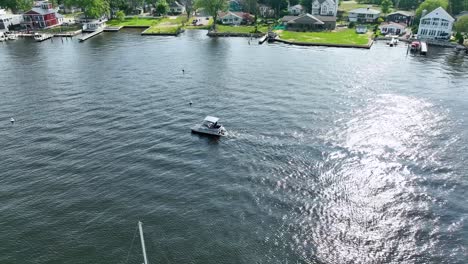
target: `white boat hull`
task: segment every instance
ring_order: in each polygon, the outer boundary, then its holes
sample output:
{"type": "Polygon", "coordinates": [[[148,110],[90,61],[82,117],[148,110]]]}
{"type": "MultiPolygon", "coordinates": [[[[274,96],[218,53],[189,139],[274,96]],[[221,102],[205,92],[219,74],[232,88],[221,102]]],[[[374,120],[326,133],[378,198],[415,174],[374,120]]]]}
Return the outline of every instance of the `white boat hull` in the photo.
{"type": "Polygon", "coordinates": [[[226,130],[221,126],[220,128],[214,129],[209,128],[199,125],[197,125],[193,127],[192,126],[191,131],[194,133],[204,134],[208,135],[221,137],[222,136],[226,136],[227,134],[226,130]]]}

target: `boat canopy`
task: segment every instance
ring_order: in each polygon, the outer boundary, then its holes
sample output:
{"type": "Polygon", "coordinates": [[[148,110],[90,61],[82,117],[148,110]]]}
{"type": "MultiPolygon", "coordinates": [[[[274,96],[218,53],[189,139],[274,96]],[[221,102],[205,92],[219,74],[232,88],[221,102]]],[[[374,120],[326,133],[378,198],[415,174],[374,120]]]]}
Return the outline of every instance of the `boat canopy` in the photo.
{"type": "Polygon", "coordinates": [[[208,117],[205,117],[204,121],[205,121],[209,122],[214,123],[218,122],[219,118],[211,116],[206,116],[208,117]]]}

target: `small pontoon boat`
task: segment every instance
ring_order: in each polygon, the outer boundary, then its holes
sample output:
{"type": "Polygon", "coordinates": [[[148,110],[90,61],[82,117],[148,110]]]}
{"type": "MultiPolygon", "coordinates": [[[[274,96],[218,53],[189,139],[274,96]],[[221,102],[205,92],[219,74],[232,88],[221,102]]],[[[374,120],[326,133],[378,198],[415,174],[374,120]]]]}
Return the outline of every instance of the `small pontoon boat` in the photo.
{"type": "Polygon", "coordinates": [[[225,136],[227,135],[227,131],[225,129],[222,125],[218,123],[219,118],[211,116],[207,116],[202,123],[191,128],[192,132],[195,133],[205,134],[209,135],[218,136],[225,136]]]}

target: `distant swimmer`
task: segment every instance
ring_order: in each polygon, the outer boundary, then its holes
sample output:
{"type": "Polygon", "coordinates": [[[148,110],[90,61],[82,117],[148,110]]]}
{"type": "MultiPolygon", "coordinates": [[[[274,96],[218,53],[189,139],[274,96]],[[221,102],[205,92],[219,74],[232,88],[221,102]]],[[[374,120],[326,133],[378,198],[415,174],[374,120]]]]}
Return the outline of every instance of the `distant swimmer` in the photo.
{"type": "Polygon", "coordinates": [[[189,104],[191,107],[193,103],[192,102],[191,100],[189,103],[189,104]]]}
{"type": "Polygon", "coordinates": [[[182,71],[183,75],[185,72],[185,70],[183,68],[182,71]]]}
{"type": "Polygon", "coordinates": [[[15,120],[14,118],[10,118],[11,125],[12,124],[14,124],[15,120]]]}

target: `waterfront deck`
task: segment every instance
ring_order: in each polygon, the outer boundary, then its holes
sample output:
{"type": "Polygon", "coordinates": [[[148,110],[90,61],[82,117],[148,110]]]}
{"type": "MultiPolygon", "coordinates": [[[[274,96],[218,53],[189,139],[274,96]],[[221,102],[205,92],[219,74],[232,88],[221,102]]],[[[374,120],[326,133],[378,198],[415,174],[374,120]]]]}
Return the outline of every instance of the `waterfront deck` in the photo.
{"type": "Polygon", "coordinates": [[[97,35],[101,34],[104,30],[102,28],[100,29],[99,29],[91,33],[86,34],[79,38],[79,41],[82,42],[87,40],[97,35]]]}
{"type": "Polygon", "coordinates": [[[123,28],[123,26],[108,26],[104,28],[104,31],[107,32],[116,32],[121,31],[119,30],[123,28]]]}

